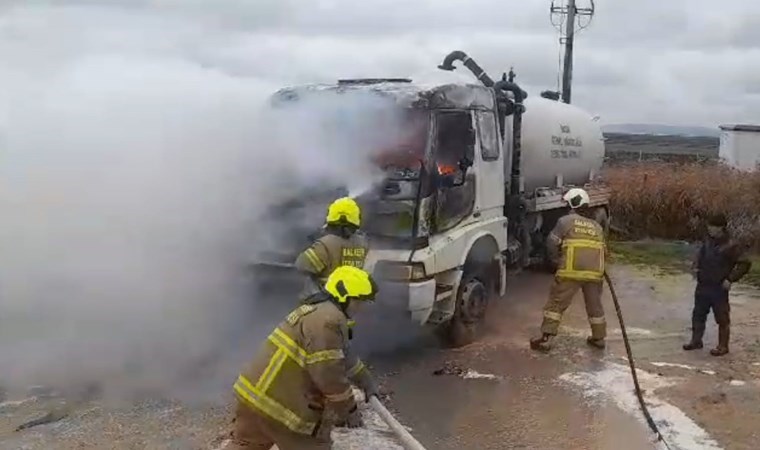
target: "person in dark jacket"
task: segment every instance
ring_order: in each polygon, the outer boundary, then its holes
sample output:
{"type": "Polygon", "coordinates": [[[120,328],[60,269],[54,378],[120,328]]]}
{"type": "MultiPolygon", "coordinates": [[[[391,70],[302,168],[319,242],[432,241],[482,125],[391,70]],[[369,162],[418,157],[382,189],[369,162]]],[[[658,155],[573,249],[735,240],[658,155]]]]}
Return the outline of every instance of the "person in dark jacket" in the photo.
{"type": "Polygon", "coordinates": [[[749,271],[751,264],[747,256],[745,246],[732,239],[727,229],[727,219],[723,214],[708,217],[707,226],[707,235],[695,256],[691,270],[697,281],[695,293],[695,303],[692,315],[692,340],[683,346],[684,351],[704,348],[702,340],[706,325],[707,317],[711,309],[719,328],[719,341],[717,347],[709,352],[714,356],[721,356],[729,353],[730,327],[730,316],[729,293],[732,284],[738,281],[749,271]]]}

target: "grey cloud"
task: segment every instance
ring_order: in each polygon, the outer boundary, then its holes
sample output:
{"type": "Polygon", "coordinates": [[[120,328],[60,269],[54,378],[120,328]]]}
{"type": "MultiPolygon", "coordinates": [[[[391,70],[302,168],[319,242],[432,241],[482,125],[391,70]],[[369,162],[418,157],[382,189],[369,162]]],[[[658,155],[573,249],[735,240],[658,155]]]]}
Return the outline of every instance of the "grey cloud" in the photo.
{"type": "MultiPolygon", "coordinates": [[[[521,83],[536,89],[556,88],[558,68],[558,35],[549,21],[548,0],[533,0],[506,4],[489,0],[464,0],[404,2],[397,0],[379,0],[359,2],[344,0],[312,2],[297,0],[214,0],[113,0],[109,2],[68,0],[32,3],[38,7],[29,9],[28,2],[15,2],[17,16],[26,18],[12,26],[0,22],[0,35],[13,38],[3,45],[25,45],[30,49],[44,40],[55,41],[47,61],[37,61],[41,70],[62,62],[86,48],[88,52],[120,50],[129,53],[138,44],[142,52],[174,58],[239,77],[255,77],[282,84],[331,80],[339,77],[393,75],[421,77],[436,76],[435,65],[448,51],[459,48],[472,54],[495,76],[515,65],[521,83]],[[136,22],[150,29],[142,43],[133,40],[125,45],[121,37],[136,22]],[[46,17],[56,24],[48,34],[29,29],[43,26],[46,17]],[[91,30],[85,35],[70,32],[74,27],[91,30]]],[[[615,89],[607,98],[626,98],[631,91],[652,101],[624,110],[631,121],[643,121],[652,116],[652,108],[671,111],[669,115],[704,120],[672,92],[684,92],[710,103],[715,91],[700,93],[700,85],[711,81],[710,73],[726,74],[731,80],[747,69],[748,53],[758,41],[755,23],[760,7],[756,2],[737,0],[719,6],[705,0],[638,1],[634,2],[597,2],[597,15],[589,28],[580,33],[577,39],[574,84],[579,104],[585,101],[584,90],[615,89]],[[722,56],[739,52],[735,59],[722,56]],[[722,66],[715,68],[716,58],[720,59],[722,66]],[[673,97],[662,106],[657,102],[673,97]]],[[[728,87],[721,96],[741,105],[740,93],[748,89],[728,87]]],[[[599,107],[610,114],[619,106],[609,101],[599,107]]],[[[23,64],[28,56],[15,54],[16,62],[23,64]]]]}
{"type": "MultiPolygon", "coordinates": [[[[237,76],[254,76],[281,83],[324,81],[350,76],[404,75],[418,77],[432,75],[439,59],[452,49],[461,48],[477,58],[495,77],[514,64],[521,83],[536,89],[555,88],[557,81],[557,33],[549,22],[547,0],[531,0],[513,6],[487,0],[426,1],[410,3],[397,0],[308,2],[295,0],[255,2],[222,0],[211,3],[198,0],[166,0],[159,2],[120,2],[153,17],[159,12],[165,20],[175,20],[170,32],[180,28],[179,18],[193,24],[194,31],[186,31],[182,39],[183,58],[237,76]]],[[[676,0],[665,2],[651,0],[642,2],[597,2],[597,15],[590,27],[579,34],[576,45],[575,101],[584,102],[582,86],[588,85],[591,90],[606,87],[620,90],[613,97],[626,97],[626,91],[635,90],[637,96],[653,96],[652,101],[641,104],[643,109],[625,109],[639,121],[652,115],[649,105],[679,117],[692,117],[692,106],[682,108],[680,99],[658,104],[662,99],[678,97],[682,91],[711,102],[713,93],[698,94],[700,83],[709,82],[710,61],[728,52],[741,51],[754,39],[743,24],[753,21],[748,14],[759,7],[737,1],[721,6],[719,15],[707,0],[676,0]],[[699,51],[699,58],[691,58],[688,51],[699,51]]],[[[742,72],[747,64],[740,57],[723,63],[720,72],[742,72]]],[[[618,106],[609,103],[604,109],[610,110],[618,106]]]]}
{"type": "Polygon", "coordinates": [[[760,48],[760,6],[756,11],[746,10],[742,14],[730,15],[717,15],[706,18],[695,25],[694,33],[690,35],[690,39],[684,41],[684,46],[699,49],[719,49],[723,48],[752,49],[760,48]]]}

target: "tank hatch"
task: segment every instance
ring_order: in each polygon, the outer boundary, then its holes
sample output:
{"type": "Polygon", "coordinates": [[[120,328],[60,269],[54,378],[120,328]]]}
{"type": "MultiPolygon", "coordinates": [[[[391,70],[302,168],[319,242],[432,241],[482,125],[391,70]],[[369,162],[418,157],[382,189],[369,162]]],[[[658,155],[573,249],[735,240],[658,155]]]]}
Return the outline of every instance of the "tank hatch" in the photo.
{"type": "Polygon", "coordinates": [[[412,80],[407,78],[364,78],[362,79],[344,79],[338,80],[338,85],[370,85],[386,83],[412,83],[412,80]]]}

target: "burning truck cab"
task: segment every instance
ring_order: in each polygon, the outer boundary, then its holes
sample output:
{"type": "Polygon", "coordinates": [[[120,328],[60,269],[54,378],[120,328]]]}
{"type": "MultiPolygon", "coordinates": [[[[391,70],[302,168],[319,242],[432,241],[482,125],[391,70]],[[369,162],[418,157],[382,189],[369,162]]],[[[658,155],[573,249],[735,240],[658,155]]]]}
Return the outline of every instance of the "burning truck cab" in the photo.
{"type": "MultiPolygon", "coordinates": [[[[566,208],[561,196],[572,187],[586,187],[598,220],[605,226],[608,222],[608,190],[594,179],[604,159],[604,145],[601,130],[592,116],[579,108],[542,97],[525,103],[527,94],[513,82],[514,74],[495,82],[464,52],[457,51],[447,55],[439,69],[454,70],[453,62],[460,61],[477,77],[481,84],[457,83],[429,86],[418,85],[407,79],[376,79],[342,80],[334,84],[285,88],[273,95],[272,105],[283,108],[317,97],[324,99],[356,97],[382,99],[383,106],[366,115],[376,102],[359,102],[361,114],[349,109],[332,126],[332,134],[356,133],[356,122],[362,122],[365,148],[360,150],[379,174],[371,187],[354,196],[362,208],[362,229],[371,245],[364,268],[384,283],[392,283],[404,293],[405,309],[415,323],[437,327],[453,346],[474,341],[492,298],[505,295],[507,272],[547,261],[544,240],[566,208]]],[[[337,197],[333,193],[318,201],[314,197],[299,206],[323,210],[337,197]]],[[[303,246],[280,260],[292,263],[303,246]]],[[[318,231],[324,219],[323,213],[309,226],[318,231]]]]}
{"type": "Polygon", "coordinates": [[[380,170],[383,176],[372,187],[356,197],[362,207],[363,217],[363,230],[371,240],[374,248],[403,249],[412,250],[426,247],[432,234],[457,226],[469,216],[476,207],[476,170],[469,170],[479,163],[474,151],[478,141],[478,127],[481,122],[488,138],[492,140],[493,154],[497,155],[495,137],[494,95],[491,90],[479,85],[447,85],[431,87],[418,86],[406,79],[341,80],[336,84],[283,89],[273,96],[273,103],[280,106],[304,100],[311,96],[334,96],[362,94],[376,96],[393,103],[394,108],[381,110],[372,119],[372,126],[383,138],[374,140],[375,148],[363,149],[374,167],[380,170]]]}

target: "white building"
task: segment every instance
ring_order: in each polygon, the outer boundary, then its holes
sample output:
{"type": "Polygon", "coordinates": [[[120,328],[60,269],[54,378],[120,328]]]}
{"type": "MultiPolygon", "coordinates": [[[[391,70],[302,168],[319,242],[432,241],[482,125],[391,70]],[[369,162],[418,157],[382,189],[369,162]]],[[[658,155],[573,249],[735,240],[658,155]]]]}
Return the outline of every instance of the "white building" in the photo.
{"type": "Polygon", "coordinates": [[[720,126],[721,132],[719,152],[720,158],[727,164],[738,169],[745,170],[752,170],[760,167],[760,125],[738,125],[724,125],[720,126]]]}

